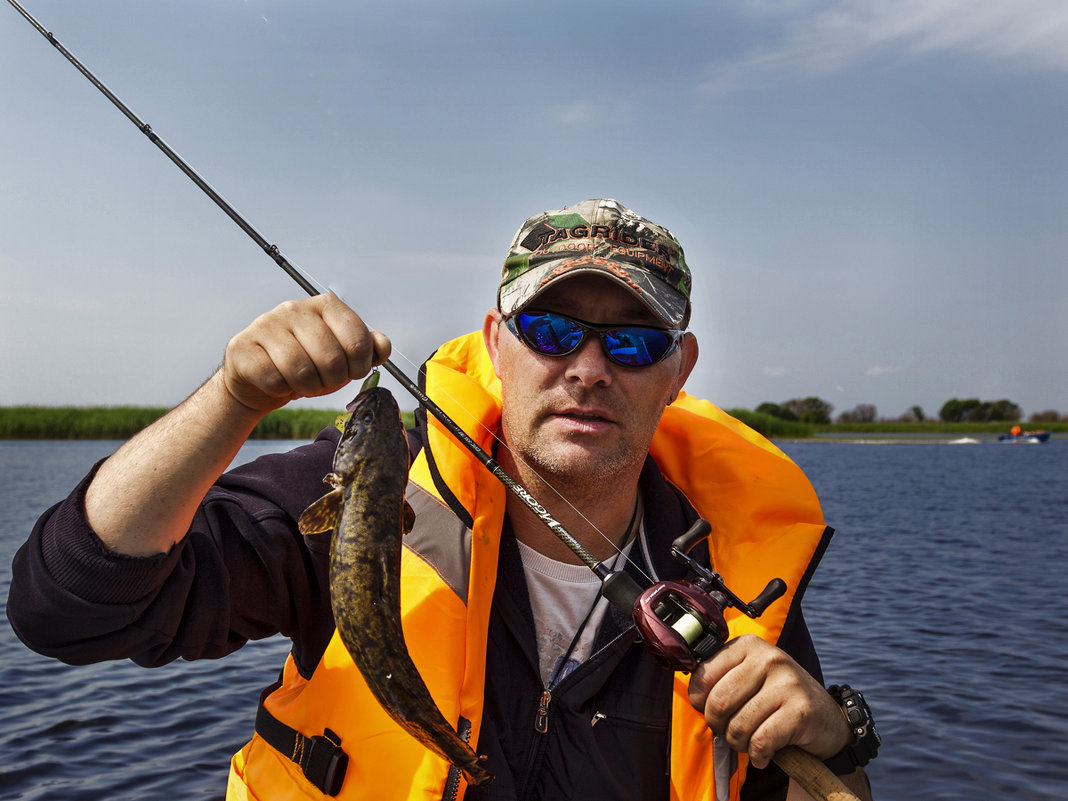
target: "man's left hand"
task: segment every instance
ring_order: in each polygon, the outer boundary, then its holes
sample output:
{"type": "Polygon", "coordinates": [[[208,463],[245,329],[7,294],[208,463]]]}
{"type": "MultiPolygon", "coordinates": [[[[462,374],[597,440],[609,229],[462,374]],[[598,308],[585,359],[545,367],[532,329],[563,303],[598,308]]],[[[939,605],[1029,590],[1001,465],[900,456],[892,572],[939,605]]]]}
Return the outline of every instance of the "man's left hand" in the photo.
{"type": "Polygon", "coordinates": [[[725,735],[729,745],[736,751],[747,752],[754,767],[764,768],[778,750],[788,745],[795,745],[821,759],[832,757],[844,748],[850,740],[850,730],[842,710],[822,685],[783,651],[753,635],[744,635],[732,641],[694,671],[689,684],[689,701],[704,717],[713,733],[725,735]]]}

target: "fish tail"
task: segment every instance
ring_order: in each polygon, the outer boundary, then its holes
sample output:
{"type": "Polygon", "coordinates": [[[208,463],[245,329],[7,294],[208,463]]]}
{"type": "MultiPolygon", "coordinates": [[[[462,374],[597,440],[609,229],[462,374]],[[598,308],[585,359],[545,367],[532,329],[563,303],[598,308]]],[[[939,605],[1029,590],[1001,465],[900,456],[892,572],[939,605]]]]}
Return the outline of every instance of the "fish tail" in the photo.
{"type": "Polygon", "coordinates": [[[476,757],[475,761],[460,767],[465,779],[469,785],[478,786],[484,785],[490,782],[493,778],[493,774],[481,765],[483,757],[476,757]]]}

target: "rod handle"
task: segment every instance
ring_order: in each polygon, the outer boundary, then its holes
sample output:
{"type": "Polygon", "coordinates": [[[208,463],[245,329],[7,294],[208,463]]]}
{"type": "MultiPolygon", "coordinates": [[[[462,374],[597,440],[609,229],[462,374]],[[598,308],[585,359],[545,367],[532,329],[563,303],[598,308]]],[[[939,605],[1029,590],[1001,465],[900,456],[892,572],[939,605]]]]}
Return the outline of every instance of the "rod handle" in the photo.
{"type": "Polygon", "coordinates": [[[787,746],[774,755],[773,760],[784,772],[794,780],[816,801],[862,801],[858,796],[844,785],[840,778],[829,769],[823,762],[813,755],[795,746],[787,746]]]}

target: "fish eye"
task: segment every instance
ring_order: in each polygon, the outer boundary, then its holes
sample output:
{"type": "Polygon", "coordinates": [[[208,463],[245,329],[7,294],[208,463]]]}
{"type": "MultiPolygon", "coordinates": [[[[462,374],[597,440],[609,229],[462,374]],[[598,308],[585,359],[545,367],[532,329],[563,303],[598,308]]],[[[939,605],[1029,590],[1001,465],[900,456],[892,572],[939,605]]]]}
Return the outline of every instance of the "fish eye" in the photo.
{"type": "Polygon", "coordinates": [[[371,411],[366,411],[361,418],[363,423],[368,424],[372,423],[374,420],[374,413],[371,411]]]}

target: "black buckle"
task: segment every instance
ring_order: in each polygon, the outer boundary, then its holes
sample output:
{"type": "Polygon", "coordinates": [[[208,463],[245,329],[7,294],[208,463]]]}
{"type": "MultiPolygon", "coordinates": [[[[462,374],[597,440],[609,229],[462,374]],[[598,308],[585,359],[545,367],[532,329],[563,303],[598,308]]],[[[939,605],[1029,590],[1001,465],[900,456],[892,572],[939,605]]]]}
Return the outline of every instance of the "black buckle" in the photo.
{"type": "Polygon", "coordinates": [[[262,692],[255,721],[255,731],[273,748],[299,766],[306,778],[324,794],[335,796],[339,793],[344,780],[348,764],[348,756],[341,748],[341,737],[327,727],[322,735],[308,737],[278,720],[266,709],[265,702],[269,695],[282,685],[281,679],[262,692]]]}
{"type": "Polygon", "coordinates": [[[340,747],[340,737],[327,727],[322,735],[305,738],[305,750],[298,761],[306,778],[318,787],[321,792],[335,797],[340,791],[347,770],[348,756],[340,747]]]}

